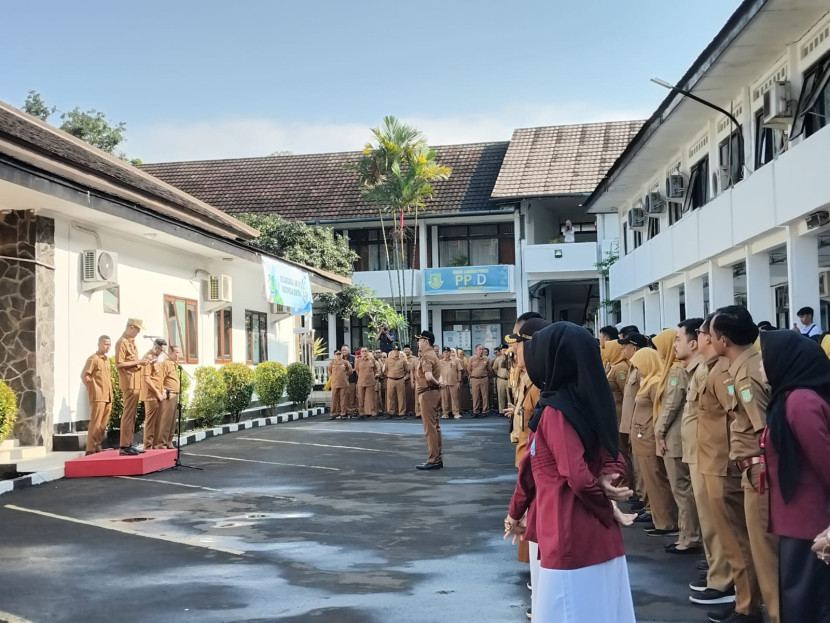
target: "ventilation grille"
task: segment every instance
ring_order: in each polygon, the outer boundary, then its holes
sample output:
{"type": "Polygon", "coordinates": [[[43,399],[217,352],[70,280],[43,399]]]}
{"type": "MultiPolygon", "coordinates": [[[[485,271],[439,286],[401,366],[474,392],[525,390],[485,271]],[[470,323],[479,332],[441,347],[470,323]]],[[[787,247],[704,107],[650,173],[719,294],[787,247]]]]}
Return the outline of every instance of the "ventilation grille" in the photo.
{"type": "Polygon", "coordinates": [[[809,56],[820,47],[824,41],[830,39],[830,22],[822,28],[819,31],[816,35],[801,48],[801,60],[803,60],[809,56]]]}
{"type": "Polygon", "coordinates": [[[709,138],[707,134],[699,141],[689,150],[689,158],[693,160],[695,156],[702,151],[708,146],[709,138]]]}
{"type": "MultiPolygon", "coordinates": [[[[718,124],[717,129],[718,134],[719,134],[726,130],[730,125],[731,121],[728,117],[724,117],[718,124]]],[[[739,120],[743,112],[742,105],[734,105],[732,115],[739,120]]]]}

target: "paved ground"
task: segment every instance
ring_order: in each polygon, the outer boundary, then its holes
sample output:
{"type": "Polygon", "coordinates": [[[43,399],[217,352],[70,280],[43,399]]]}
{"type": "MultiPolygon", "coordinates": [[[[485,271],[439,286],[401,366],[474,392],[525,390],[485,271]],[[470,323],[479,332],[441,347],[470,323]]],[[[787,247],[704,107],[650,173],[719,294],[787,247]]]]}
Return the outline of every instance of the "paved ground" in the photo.
{"type": "MultiPolygon", "coordinates": [[[[185,448],[185,462],[205,470],[180,469],[137,478],[63,480],[0,496],[0,622],[4,612],[33,621],[254,621],[364,623],[387,621],[421,623],[522,621],[529,602],[526,568],[515,561],[515,549],[501,539],[501,526],[513,485],[512,448],[506,441],[506,424],[500,419],[448,421],[443,427],[446,469],[422,474],[412,468],[426,457],[420,421],[343,422],[317,418],[227,435],[185,448]]],[[[662,542],[631,529],[626,531],[630,569],[639,621],[691,622],[704,620],[703,612],[685,600],[694,557],[671,557],[662,552],[662,542]]]]}

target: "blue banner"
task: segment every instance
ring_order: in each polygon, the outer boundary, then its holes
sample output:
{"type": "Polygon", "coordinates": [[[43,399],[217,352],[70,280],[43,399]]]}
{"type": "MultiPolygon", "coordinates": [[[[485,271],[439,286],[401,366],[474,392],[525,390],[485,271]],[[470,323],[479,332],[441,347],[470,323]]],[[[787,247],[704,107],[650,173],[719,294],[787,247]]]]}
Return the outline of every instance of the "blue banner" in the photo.
{"type": "Polygon", "coordinates": [[[267,257],[262,257],[262,262],[266,286],[266,294],[268,302],[289,307],[292,314],[299,315],[310,313],[311,309],[312,297],[308,273],[267,257]]]}
{"type": "Polygon", "coordinates": [[[424,294],[441,294],[465,292],[475,293],[480,292],[504,292],[509,291],[509,273],[512,266],[502,265],[485,266],[430,268],[424,270],[424,294]]]}

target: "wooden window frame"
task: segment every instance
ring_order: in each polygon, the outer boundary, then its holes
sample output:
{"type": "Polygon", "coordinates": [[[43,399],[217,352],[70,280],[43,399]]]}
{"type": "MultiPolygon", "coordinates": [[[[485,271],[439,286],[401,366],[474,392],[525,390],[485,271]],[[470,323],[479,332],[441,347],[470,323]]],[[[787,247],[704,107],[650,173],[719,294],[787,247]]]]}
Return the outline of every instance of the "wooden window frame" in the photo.
{"type": "MultiPolygon", "coordinates": [[[[164,336],[168,344],[175,345],[181,348],[185,363],[199,364],[199,333],[198,329],[199,315],[198,301],[178,296],[165,294],[163,298],[164,336]],[[168,303],[172,303],[175,312],[177,301],[182,301],[185,305],[184,335],[177,336],[182,339],[173,339],[170,333],[170,318],[168,314],[168,303]],[[192,331],[188,328],[188,312],[192,309],[193,324],[192,331]]],[[[181,324],[177,321],[176,325],[180,328],[181,324]]]]}
{"type": "Polygon", "coordinates": [[[232,307],[228,306],[213,312],[214,324],[214,328],[217,333],[214,337],[214,344],[215,348],[214,357],[215,363],[220,364],[228,363],[233,361],[232,332],[233,334],[233,318],[232,307]],[[227,349],[225,348],[224,315],[227,311],[230,317],[230,329],[227,336],[228,340],[227,349]],[[222,314],[218,326],[216,320],[222,314]],[[224,354],[226,350],[229,353],[227,357],[224,354]]]}
{"type": "Polygon", "coordinates": [[[264,357],[260,357],[260,362],[264,361],[268,361],[268,347],[267,332],[268,314],[264,312],[260,312],[253,310],[245,310],[246,351],[246,363],[249,365],[256,365],[253,360],[252,356],[253,352],[255,336],[251,325],[249,325],[249,319],[256,315],[260,316],[260,323],[264,322],[266,328],[265,332],[264,357]]]}

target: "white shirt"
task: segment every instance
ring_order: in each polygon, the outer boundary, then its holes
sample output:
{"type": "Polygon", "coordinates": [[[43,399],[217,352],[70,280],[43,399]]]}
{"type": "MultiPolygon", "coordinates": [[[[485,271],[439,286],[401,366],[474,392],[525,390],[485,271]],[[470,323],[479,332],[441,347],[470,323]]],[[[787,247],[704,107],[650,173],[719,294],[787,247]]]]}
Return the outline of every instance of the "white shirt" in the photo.
{"type": "Polygon", "coordinates": [[[563,226],[562,231],[564,238],[564,243],[571,243],[575,242],[575,232],[572,226],[569,231],[566,226],[563,226]]]}
{"type": "Polygon", "coordinates": [[[809,325],[802,325],[799,321],[799,329],[802,335],[809,337],[822,334],[821,328],[817,324],[813,323],[809,325]]]}

